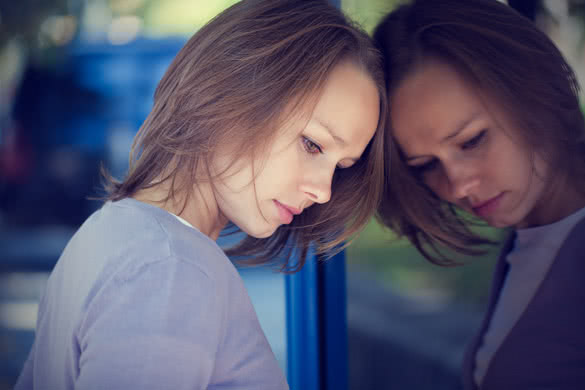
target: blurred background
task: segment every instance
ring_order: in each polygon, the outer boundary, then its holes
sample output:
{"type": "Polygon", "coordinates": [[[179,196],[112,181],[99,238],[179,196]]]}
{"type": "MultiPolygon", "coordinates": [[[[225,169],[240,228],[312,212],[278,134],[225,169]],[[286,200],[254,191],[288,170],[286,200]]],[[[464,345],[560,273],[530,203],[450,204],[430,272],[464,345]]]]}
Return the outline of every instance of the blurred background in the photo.
{"type": "MultiPolygon", "coordinates": [[[[33,342],[37,303],[51,269],[74,230],[101,204],[87,198],[100,193],[99,164],[103,163],[114,175],[122,176],[126,170],[128,153],[133,136],[150,110],[154,88],[172,59],[193,32],[235,0],[0,0],[0,390],[11,388],[33,342]]],[[[347,310],[350,389],[456,389],[459,385],[459,368],[465,344],[477,328],[484,308],[497,247],[489,248],[485,256],[471,260],[458,258],[465,266],[444,269],[427,263],[406,241],[398,239],[373,221],[347,251],[347,310]]],[[[532,19],[554,39],[576,71],[579,80],[584,81],[585,0],[510,0],[510,4],[532,19]]],[[[242,269],[242,274],[270,342],[281,365],[286,371],[285,297],[283,276],[266,269],[242,269]]],[[[381,0],[341,0],[341,8],[371,32],[377,21],[401,1],[381,0]]],[[[498,239],[504,232],[483,228],[485,235],[498,239]]]]}

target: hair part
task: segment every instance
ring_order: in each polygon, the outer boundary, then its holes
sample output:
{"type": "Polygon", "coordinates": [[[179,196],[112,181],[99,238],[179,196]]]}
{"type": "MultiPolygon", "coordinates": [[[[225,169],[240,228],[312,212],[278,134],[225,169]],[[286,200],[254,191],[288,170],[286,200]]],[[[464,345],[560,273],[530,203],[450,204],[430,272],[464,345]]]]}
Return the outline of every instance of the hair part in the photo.
{"type": "MultiPolygon", "coordinates": [[[[544,157],[554,171],[566,173],[575,184],[585,179],[585,125],[578,98],[579,86],[574,73],[552,41],[530,21],[508,6],[495,0],[415,0],[392,11],[376,28],[374,38],[385,56],[385,67],[390,102],[394,92],[408,77],[431,60],[438,60],[452,66],[477,87],[482,94],[498,102],[504,113],[512,120],[520,138],[534,152],[544,157]]],[[[477,246],[491,242],[474,233],[468,228],[473,221],[438,197],[411,174],[397,145],[392,143],[390,156],[392,163],[378,216],[382,223],[409,239],[426,258],[435,263],[445,265],[453,264],[440,251],[439,247],[446,247],[464,254],[482,253],[477,246]]]]}
{"type": "Polygon", "coordinates": [[[329,253],[341,249],[340,244],[364,227],[378,206],[384,178],[384,143],[383,130],[387,109],[385,85],[381,56],[366,33],[351,21],[339,10],[323,0],[244,0],[223,11],[191,37],[172,62],[156,89],[153,108],[135,138],[130,157],[129,171],[124,180],[118,181],[106,174],[106,200],[114,201],[133,196],[139,191],[166,183],[170,189],[166,201],[181,199],[185,208],[198,182],[218,180],[233,165],[218,173],[211,172],[210,168],[219,146],[233,146],[232,164],[247,158],[254,159],[271,145],[283,123],[304,110],[312,110],[332,69],[343,61],[350,61],[370,76],[378,88],[380,99],[380,117],[378,129],[360,160],[352,168],[336,171],[332,185],[332,197],[329,203],[313,206],[295,219],[291,225],[280,227],[271,237],[263,239],[248,237],[226,253],[243,257],[253,256],[251,263],[269,262],[285,258],[283,269],[301,269],[309,248],[314,242],[317,253],[329,253]],[[294,252],[300,254],[300,260],[295,265],[288,263],[294,252]]]}

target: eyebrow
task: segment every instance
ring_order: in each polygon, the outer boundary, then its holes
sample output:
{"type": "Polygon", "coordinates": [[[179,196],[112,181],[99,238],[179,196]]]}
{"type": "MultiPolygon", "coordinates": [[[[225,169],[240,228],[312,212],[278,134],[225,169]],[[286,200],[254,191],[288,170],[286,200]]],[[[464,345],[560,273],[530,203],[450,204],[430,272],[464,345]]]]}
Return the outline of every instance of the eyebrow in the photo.
{"type": "MultiPolygon", "coordinates": [[[[438,143],[441,144],[446,142],[456,137],[472,122],[481,114],[477,112],[466,119],[462,121],[456,126],[454,131],[443,138],[438,143]]],[[[415,159],[421,158],[426,156],[422,155],[420,156],[405,156],[407,161],[408,162],[415,159]]]]}
{"type": "Polygon", "coordinates": [[[315,118],[315,121],[322,127],[326,129],[329,134],[335,141],[343,146],[347,145],[346,141],[336,134],[332,127],[330,126],[326,123],[318,118],[315,118]]]}
{"type": "MultiPolygon", "coordinates": [[[[328,132],[328,133],[336,142],[342,146],[346,146],[347,142],[342,138],[338,135],[335,132],[327,123],[323,121],[318,118],[314,118],[315,121],[328,132]]],[[[354,162],[354,163],[358,161],[360,157],[350,157],[346,158],[348,159],[354,162]]]]}
{"type": "Polygon", "coordinates": [[[441,140],[440,143],[443,143],[449,140],[454,138],[458,135],[472,122],[479,116],[479,113],[474,113],[467,119],[462,121],[451,134],[448,135],[441,140]]]}

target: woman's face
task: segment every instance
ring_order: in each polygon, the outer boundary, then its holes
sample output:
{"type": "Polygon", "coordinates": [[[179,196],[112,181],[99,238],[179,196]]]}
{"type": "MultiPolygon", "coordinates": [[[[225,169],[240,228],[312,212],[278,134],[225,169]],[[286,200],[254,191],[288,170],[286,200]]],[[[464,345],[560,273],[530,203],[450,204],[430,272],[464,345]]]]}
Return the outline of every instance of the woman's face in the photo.
{"type": "MultiPolygon", "coordinates": [[[[360,157],[376,130],[379,116],[379,99],[377,87],[368,75],[351,63],[343,62],[333,69],[326,82],[322,93],[308,120],[289,120],[280,130],[274,142],[266,149],[266,155],[251,162],[242,160],[231,167],[219,182],[215,183],[215,196],[221,214],[249,235],[259,238],[268,237],[282,224],[289,224],[295,216],[315,203],[326,203],[330,200],[332,178],[336,169],[350,168],[360,157]]],[[[223,163],[220,157],[215,163],[215,168],[221,170],[223,163]]],[[[224,160],[229,162],[229,155],[224,160]]]]}
{"type": "Polygon", "coordinates": [[[544,206],[549,170],[547,164],[527,147],[521,140],[513,124],[497,106],[497,102],[482,98],[476,89],[452,67],[439,61],[434,61],[423,66],[401,83],[392,97],[390,109],[391,121],[394,136],[404,154],[406,163],[418,177],[440,198],[477,215],[491,225],[497,227],[517,226],[522,227],[538,224],[536,216],[544,206]]]}

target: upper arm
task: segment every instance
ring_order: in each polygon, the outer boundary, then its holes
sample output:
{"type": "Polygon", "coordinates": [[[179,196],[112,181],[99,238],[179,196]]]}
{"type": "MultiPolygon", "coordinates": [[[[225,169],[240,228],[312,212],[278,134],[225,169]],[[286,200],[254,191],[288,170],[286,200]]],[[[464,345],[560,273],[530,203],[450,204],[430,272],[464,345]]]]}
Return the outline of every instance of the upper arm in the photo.
{"type": "Polygon", "coordinates": [[[193,264],[173,259],[167,259],[146,266],[130,278],[113,280],[96,295],[88,306],[77,336],[80,350],[79,371],[76,387],[82,389],[127,389],[131,388],[150,389],[203,389],[207,387],[213,372],[216,352],[221,339],[222,306],[221,295],[215,282],[193,264]]]}

